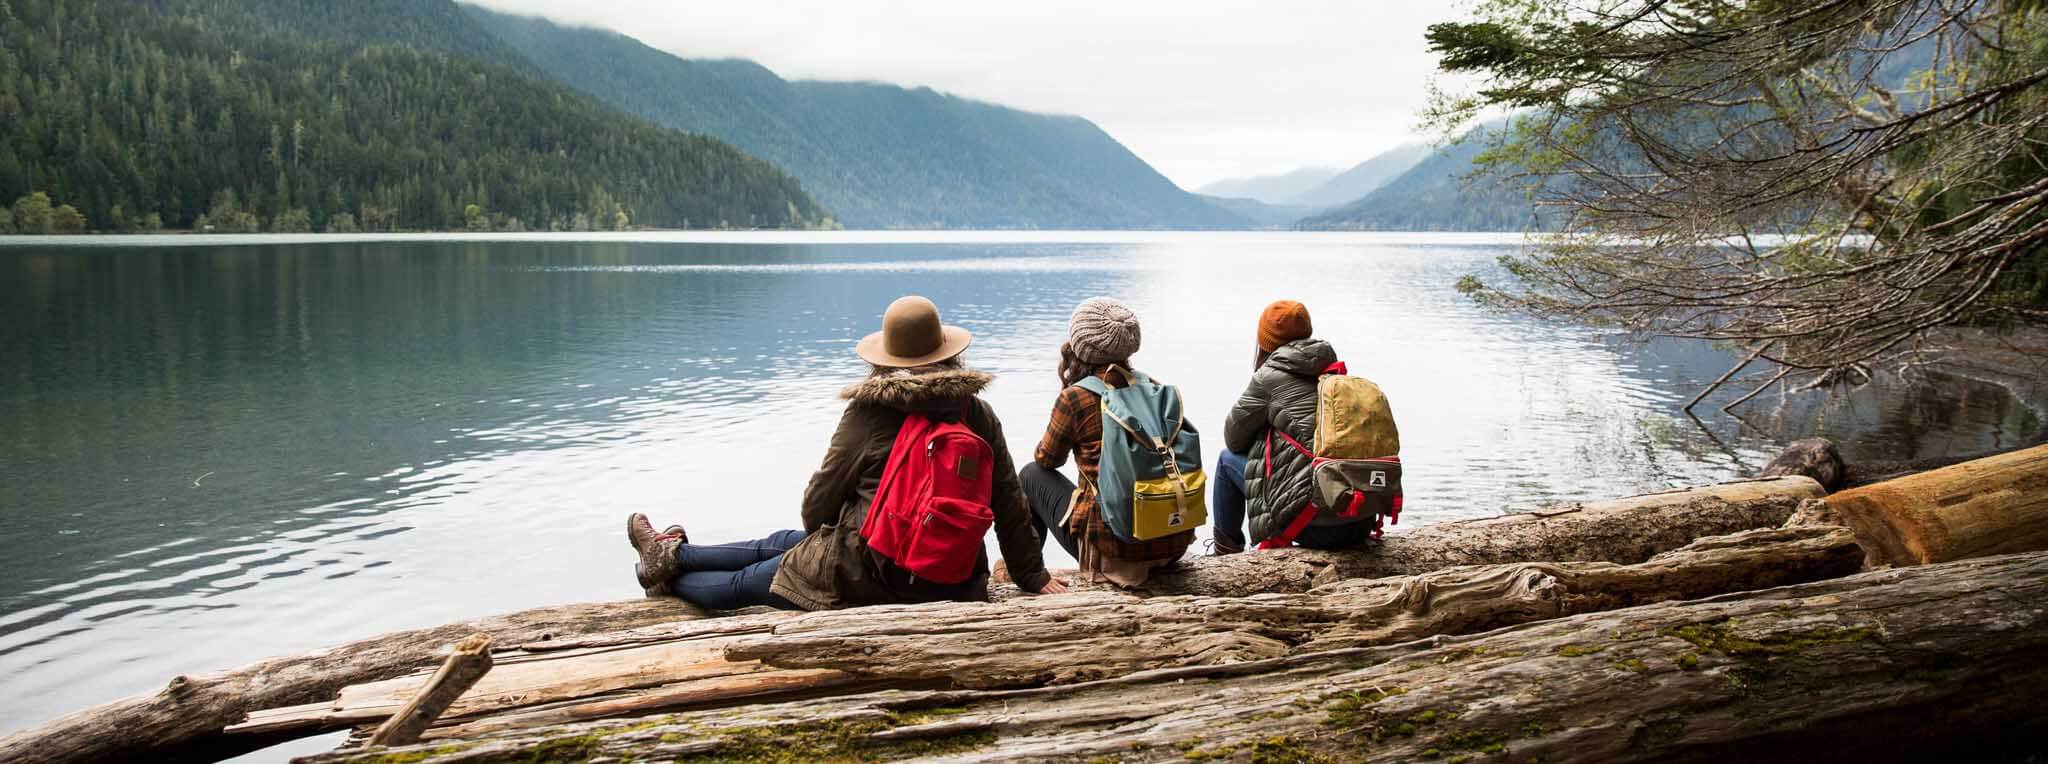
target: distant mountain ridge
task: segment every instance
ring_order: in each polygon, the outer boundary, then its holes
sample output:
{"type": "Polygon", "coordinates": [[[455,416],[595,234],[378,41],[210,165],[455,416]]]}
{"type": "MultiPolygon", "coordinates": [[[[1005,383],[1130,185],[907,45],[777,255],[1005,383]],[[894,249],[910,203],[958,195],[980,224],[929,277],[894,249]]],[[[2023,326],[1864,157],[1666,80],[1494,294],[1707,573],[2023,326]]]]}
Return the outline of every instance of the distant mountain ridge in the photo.
{"type": "Polygon", "coordinates": [[[1251,222],[1182,190],[1094,124],[1080,117],[1037,114],[918,88],[870,83],[785,80],[752,61],[683,59],[611,31],[575,27],[463,5],[471,17],[553,79],[658,123],[726,140],[791,172],[842,223],[850,227],[1019,228],[1241,228],[1251,222]]]}
{"type": "Polygon", "coordinates": [[[1292,229],[1298,220],[1321,211],[1317,208],[1288,205],[1274,205],[1256,199],[1243,197],[1226,197],[1203,194],[1199,197],[1207,202],[1248,219],[1254,228],[1273,230],[1292,229]]]}
{"type": "Polygon", "coordinates": [[[1296,204],[1296,198],[1322,185],[1342,172],[1336,168],[1306,167],[1280,174],[1220,180],[1195,189],[1196,194],[1211,197],[1250,199],[1269,205],[1282,206],[1296,204]]]}
{"type": "Polygon", "coordinates": [[[1300,230],[1440,231],[1517,231],[1549,229],[1553,214],[1536,206],[1519,182],[1473,177],[1475,159],[1485,150],[1492,132],[1504,129],[1504,121],[1477,126],[1462,138],[1432,151],[1423,160],[1362,198],[1299,221],[1294,227],[1300,230]]]}
{"type": "Polygon", "coordinates": [[[1402,145],[1375,155],[1311,188],[1305,190],[1285,200],[1285,204],[1317,208],[1326,208],[1347,204],[1377,190],[1421,162],[1433,152],[1428,144],[1415,143],[1402,145]]]}

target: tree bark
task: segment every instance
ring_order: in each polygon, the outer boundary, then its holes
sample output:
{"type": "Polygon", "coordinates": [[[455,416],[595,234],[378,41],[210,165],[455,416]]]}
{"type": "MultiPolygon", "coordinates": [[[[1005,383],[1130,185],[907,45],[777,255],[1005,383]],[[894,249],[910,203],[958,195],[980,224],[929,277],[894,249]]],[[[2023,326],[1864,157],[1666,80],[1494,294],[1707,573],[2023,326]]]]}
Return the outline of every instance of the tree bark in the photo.
{"type": "Polygon", "coordinates": [[[1825,499],[1828,508],[1855,530],[1871,553],[1871,564],[1922,564],[2039,548],[2048,545],[2048,446],[2038,446],[1837,493],[1825,499]]]}
{"type": "Polygon", "coordinates": [[[435,722],[457,699],[487,673],[493,665],[489,635],[479,633],[466,638],[455,645],[452,653],[431,678],[404,707],[378,727],[368,740],[370,746],[406,745],[417,741],[421,733],[435,722]]]}
{"type": "Polygon", "coordinates": [[[240,722],[251,711],[331,699],[343,686],[403,675],[437,664],[446,657],[449,644],[477,631],[505,644],[532,643],[700,617],[705,612],[678,600],[662,598],[548,607],[417,630],[397,632],[298,655],[273,658],[219,674],[174,677],[165,689],[86,709],[0,739],[0,761],[34,761],[52,764],[118,761],[213,761],[258,748],[273,741],[255,736],[231,738],[219,734],[224,727],[240,722]]]}
{"type": "MultiPolygon", "coordinates": [[[[1217,758],[1272,761],[1466,759],[1474,757],[1581,762],[1887,760],[2009,754],[2039,744],[2048,685],[2048,553],[2029,553],[1867,573],[1839,579],[1694,601],[1668,602],[1560,618],[1463,637],[1439,637],[1384,646],[1317,650],[1261,660],[1148,671],[1077,684],[1003,690],[889,691],[644,718],[561,725],[389,751],[438,761],[497,762],[558,758],[709,756],[742,761],[833,757],[1165,761],[1217,758]]],[[[374,754],[341,752],[302,759],[309,764],[374,761],[374,754]]]]}

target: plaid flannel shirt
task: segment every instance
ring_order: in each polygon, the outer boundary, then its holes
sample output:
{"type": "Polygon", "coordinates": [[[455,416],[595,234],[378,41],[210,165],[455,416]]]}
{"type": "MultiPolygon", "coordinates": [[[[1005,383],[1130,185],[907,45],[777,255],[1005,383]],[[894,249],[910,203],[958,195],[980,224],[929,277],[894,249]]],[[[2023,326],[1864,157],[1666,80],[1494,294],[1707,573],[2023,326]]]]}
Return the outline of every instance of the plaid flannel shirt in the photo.
{"type": "MultiPolygon", "coordinates": [[[[1179,559],[1194,539],[1191,531],[1145,541],[1127,542],[1118,539],[1102,519],[1096,500],[1096,493],[1102,437],[1101,398],[1094,393],[1078,386],[1069,386],[1061,391],[1055,403],[1048,426],[1034,454],[1035,462],[1048,469],[1059,469],[1072,454],[1081,477],[1073,508],[1068,518],[1068,529],[1101,557],[1114,560],[1147,561],[1179,559]]],[[[1107,381],[1113,386],[1125,385],[1124,376],[1112,371],[1107,381]]]]}

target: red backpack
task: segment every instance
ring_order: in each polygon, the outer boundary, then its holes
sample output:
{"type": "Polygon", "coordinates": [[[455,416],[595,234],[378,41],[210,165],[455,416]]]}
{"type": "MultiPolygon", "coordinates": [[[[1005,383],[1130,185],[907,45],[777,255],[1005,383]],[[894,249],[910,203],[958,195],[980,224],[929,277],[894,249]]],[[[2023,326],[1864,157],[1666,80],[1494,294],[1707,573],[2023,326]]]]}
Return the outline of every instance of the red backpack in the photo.
{"type": "Polygon", "coordinates": [[[961,422],[944,422],[910,413],[896,436],[872,504],[859,530],[868,547],[918,578],[945,584],[961,583],[971,576],[994,518],[991,506],[993,455],[990,445],[961,422]]]}

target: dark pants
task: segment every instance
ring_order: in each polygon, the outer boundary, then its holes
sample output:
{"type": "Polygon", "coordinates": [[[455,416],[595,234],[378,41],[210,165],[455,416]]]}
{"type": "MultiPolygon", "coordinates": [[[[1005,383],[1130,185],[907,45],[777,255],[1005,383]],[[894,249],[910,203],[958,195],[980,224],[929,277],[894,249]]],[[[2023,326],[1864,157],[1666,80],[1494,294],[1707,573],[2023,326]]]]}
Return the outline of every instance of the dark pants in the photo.
{"type": "Polygon", "coordinates": [[[1041,547],[1048,535],[1071,555],[1079,557],[1075,538],[1070,534],[1062,522],[1069,506],[1076,484],[1061,473],[1032,462],[1020,468],[1019,478],[1024,496],[1030,509],[1033,525],[1038,534],[1041,547]]]}
{"type": "Polygon", "coordinates": [[[681,544],[676,548],[676,557],[683,571],[674,581],[674,590],[679,597],[702,608],[728,610],[757,605],[764,605],[786,609],[799,609],[793,604],[771,592],[770,588],[780,564],[781,556],[806,536],[802,530],[782,530],[758,540],[712,545],[681,544]]]}
{"type": "Polygon", "coordinates": [[[1295,538],[1295,544],[1302,547],[1323,550],[1334,550],[1355,548],[1365,543],[1370,537],[1372,526],[1370,522],[1348,522],[1340,525],[1322,526],[1311,525],[1304,528],[1295,538]]]}
{"type": "Polygon", "coordinates": [[[1244,471],[1247,457],[1227,450],[1220,452],[1212,480],[1211,515],[1213,539],[1218,547],[1241,549],[1246,547],[1245,525],[1247,505],[1244,471]]]}
{"type": "MultiPolygon", "coordinates": [[[[1247,510],[1244,473],[1247,457],[1226,450],[1220,453],[1212,484],[1211,508],[1213,533],[1219,547],[1243,548],[1246,544],[1244,526],[1247,510]]],[[[1372,526],[1368,523],[1356,522],[1327,526],[1309,525],[1301,530],[1294,540],[1295,545],[1313,549],[1330,550],[1357,547],[1369,538],[1372,526]]]]}

